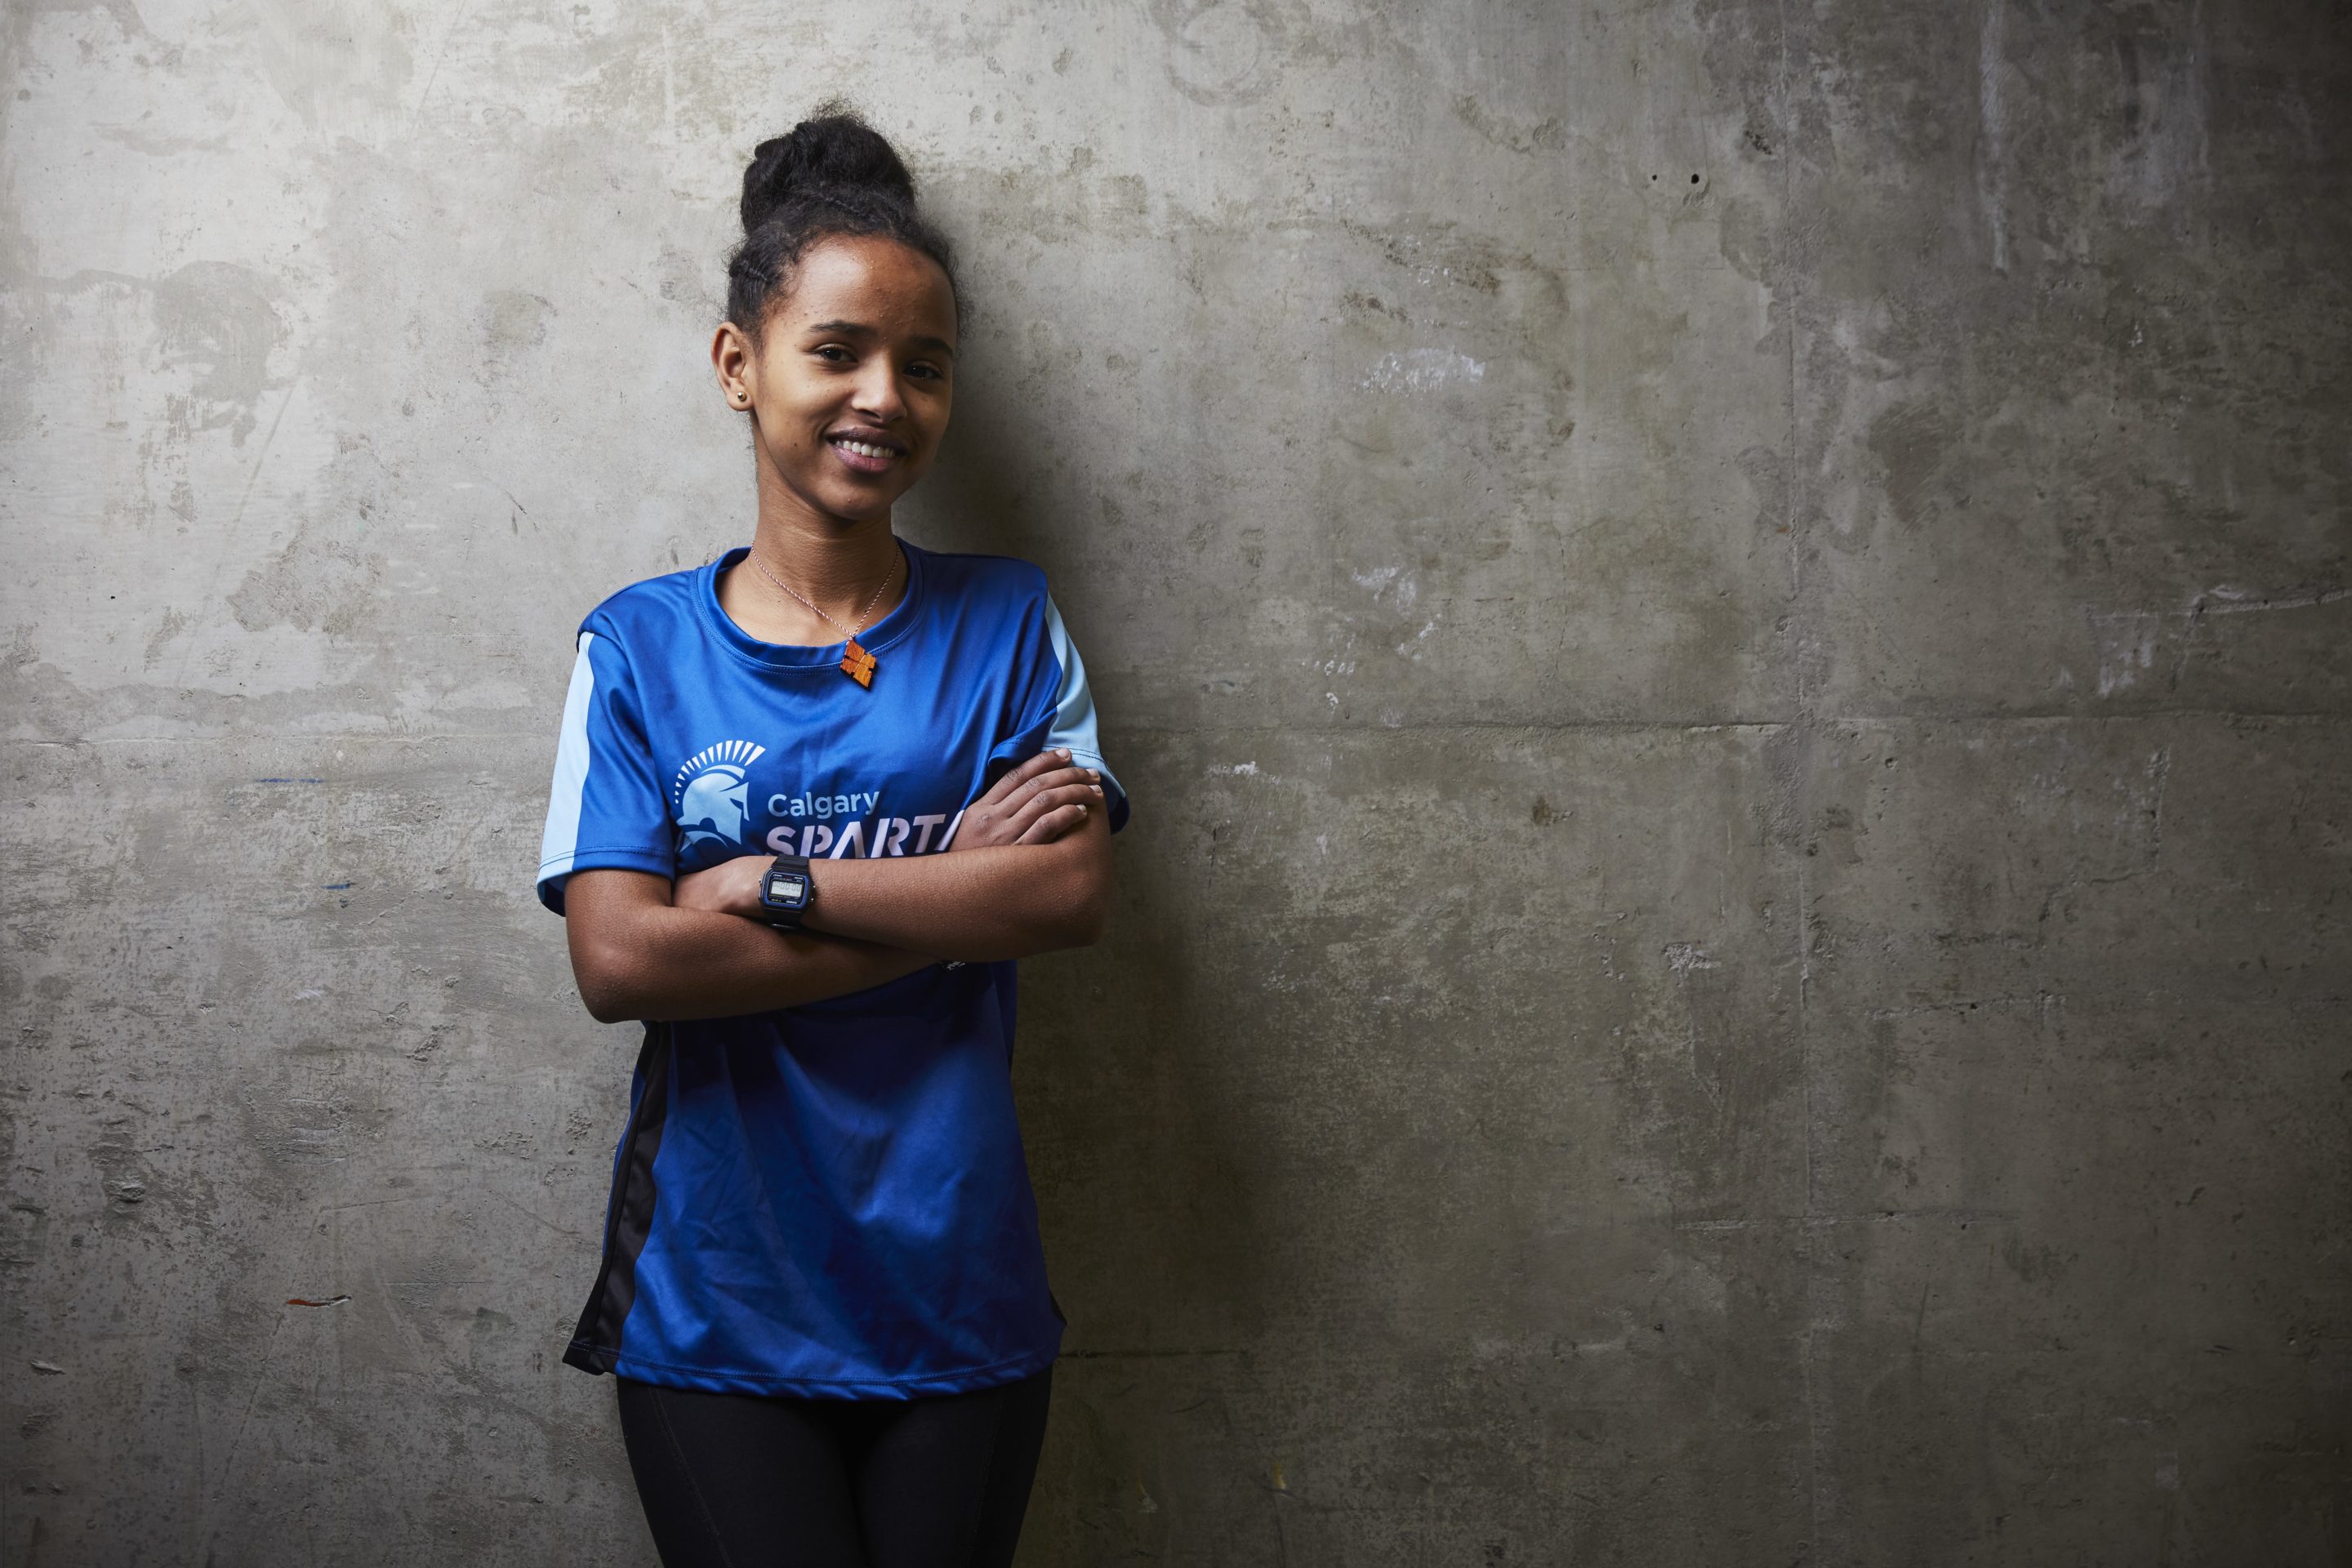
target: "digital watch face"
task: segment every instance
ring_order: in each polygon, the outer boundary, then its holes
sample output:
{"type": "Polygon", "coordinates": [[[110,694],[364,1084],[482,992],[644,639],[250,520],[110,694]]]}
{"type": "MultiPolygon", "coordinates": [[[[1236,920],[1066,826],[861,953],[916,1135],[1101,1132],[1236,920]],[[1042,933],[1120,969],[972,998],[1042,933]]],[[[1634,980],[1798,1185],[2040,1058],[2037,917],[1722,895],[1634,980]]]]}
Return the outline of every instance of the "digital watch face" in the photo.
{"type": "Polygon", "coordinates": [[[773,876],[769,884],[770,901],[796,906],[804,900],[808,881],[804,875],[794,873],[780,873],[773,876]]]}

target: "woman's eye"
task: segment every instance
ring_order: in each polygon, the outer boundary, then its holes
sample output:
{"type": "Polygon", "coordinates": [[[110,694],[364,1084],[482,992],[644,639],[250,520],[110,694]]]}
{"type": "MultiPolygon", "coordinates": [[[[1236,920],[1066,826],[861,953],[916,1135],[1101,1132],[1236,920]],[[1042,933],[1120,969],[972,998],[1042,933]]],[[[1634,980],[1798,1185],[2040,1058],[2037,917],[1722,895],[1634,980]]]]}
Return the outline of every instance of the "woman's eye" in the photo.
{"type": "Polygon", "coordinates": [[[829,363],[840,363],[852,357],[847,351],[836,345],[824,345],[814,351],[819,357],[827,359],[829,363]]]}
{"type": "Polygon", "coordinates": [[[944,374],[937,367],[927,363],[919,363],[909,367],[910,373],[919,376],[934,379],[944,379],[944,374]]]}

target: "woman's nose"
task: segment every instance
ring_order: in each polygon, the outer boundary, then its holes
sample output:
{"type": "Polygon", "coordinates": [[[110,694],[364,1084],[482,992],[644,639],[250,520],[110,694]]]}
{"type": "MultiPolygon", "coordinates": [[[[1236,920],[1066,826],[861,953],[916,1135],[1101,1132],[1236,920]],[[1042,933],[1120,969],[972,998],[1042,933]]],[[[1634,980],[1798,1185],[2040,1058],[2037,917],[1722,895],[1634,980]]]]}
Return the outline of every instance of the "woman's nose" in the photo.
{"type": "Polygon", "coordinates": [[[858,388],[856,404],[859,409],[883,421],[895,416],[904,406],[897,374],[894,370],[877,374],[863,381],[858,388]]]}

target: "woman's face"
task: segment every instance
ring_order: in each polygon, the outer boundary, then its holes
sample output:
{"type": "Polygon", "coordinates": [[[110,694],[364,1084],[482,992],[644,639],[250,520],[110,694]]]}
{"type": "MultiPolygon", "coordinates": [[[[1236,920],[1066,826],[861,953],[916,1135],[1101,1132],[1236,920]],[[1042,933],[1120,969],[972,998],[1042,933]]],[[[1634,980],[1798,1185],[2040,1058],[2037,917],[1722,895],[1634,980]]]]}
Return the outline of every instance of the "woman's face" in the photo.
{"type": "Polygon", "coordinates": [[[730,322],[720,327],[712,353],[731,406],[750,409],[768,463],[784,486],[817,512],[848,521],[887,516],[894,502],[929,468],[949,421],[957,324],[953,296],[944,271],[932,259],[893,240],[867,237],[836,237],[819,241],[803,254],[787,296],[771,309],[757,353],[746,353],[743,336],[730,322]]]}

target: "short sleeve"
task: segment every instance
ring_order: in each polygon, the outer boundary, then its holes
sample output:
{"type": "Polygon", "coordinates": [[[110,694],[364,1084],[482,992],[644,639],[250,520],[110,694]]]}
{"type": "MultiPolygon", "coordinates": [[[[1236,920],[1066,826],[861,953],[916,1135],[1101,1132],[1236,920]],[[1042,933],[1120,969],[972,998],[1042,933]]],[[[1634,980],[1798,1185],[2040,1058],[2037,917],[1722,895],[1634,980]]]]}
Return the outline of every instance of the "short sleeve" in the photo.
{"type": "Polygon", "coordinates": [[[572,872],[597,868],[625,868],[673,877],[676,869],[675,837],[646,732],[634,681],[622,648],[611,637],[583,629],[565,703],[541,847],[536,890],[542,904],[558,914],[564,913],[563,888],[572,872]]]}
{"type": "Polygon", "coordinates": [[[1112,833],[1124,827],[1129,813],[1129,795],[1102,755],[1096,710],[1082,660],[1050,595],[1045,602],[1049,653],[1056,668],[1053,677],[1053,708],[1042,749],[1068,748],[1075,763],[1099,771],[1112,833]]]}

